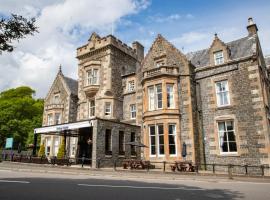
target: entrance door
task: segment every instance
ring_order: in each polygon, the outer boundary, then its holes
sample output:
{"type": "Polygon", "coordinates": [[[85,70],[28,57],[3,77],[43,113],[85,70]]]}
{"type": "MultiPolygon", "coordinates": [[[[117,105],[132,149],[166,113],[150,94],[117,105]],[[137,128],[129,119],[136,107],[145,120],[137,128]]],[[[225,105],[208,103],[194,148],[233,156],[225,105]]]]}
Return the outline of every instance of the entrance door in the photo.
{"type": "Polygon", "coordinates": [[[78,147],[78,153],[79,163],[81,163],[81,158],[86,158],[85,163],[85,164],[89,164],[91,163],[90,160],[86,160],[92,158],[92,127],[86,127],[88,128],[83,128],[79,130],[78,147]]]}

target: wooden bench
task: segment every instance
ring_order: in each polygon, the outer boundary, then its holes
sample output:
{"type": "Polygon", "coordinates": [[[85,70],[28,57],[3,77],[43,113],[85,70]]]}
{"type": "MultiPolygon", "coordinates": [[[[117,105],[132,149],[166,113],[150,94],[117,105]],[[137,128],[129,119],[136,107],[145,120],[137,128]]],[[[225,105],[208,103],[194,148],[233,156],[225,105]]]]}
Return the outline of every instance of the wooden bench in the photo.
{"type": "Polygon", "coordinates": [[[173,164],[175,165],[170,165],[172,171],[175,172],[176,170],[182,172],[195,172],[195,166],[190,162],[177,161],[173,164]]]}

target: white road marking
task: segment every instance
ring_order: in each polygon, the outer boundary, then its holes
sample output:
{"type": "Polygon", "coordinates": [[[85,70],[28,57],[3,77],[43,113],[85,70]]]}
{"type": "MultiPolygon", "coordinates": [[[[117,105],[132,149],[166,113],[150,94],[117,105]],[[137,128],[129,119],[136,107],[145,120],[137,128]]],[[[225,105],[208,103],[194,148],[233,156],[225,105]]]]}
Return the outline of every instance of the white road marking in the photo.
{"type": "Polygon", "coordinates": [[[140,189],[150,189],[167,190],[205,190],[203,189],[198,188],[190,189],[192,188],[178,187],[151,187],[135,186],[121,185],[123,186],[111,185],[101,185],[85,184],[78,184],[78,186],[95,187],[99,187],[116,188],[123,188],[140,189]]]}
{"type": "Polygon", "coordinates": [[[18,181],[4,180],[0,180],[0,183],[17,183],[28,184],[31,182],[25,181],[18,181]]]}

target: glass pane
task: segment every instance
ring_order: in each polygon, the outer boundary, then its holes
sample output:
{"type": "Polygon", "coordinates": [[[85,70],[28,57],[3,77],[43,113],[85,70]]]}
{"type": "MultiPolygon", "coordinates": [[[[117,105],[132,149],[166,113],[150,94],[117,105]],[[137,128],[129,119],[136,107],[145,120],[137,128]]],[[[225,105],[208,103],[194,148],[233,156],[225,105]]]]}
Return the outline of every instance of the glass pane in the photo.
{"type": "Polygon", "coordinates": [[[156,146],[151,146],[151,154],[154,155],[156,154],[155,147],[156,146]]]}
{"type": "Polygon", "coordinates": [[[159,154],[164,154],[164,145],[160,145],[159,149],[160,147],[159,151],[159,154]]]}
{"type": "Polygon", "coordinates": [[[225,122],[218,122],[219,133],[220,132],[224,132],[225,130],[225,122]]]}
{"type": "Polygon", "coordinates": [[[151,136],[151,144],[154,145],[155,145],[155,136],[151,136]]]}
{"type": "Polygon", "coordinates": [[[176,152],[175,145],[169,145],[169,154],[176,154],[176,152]]]}
{"type": "Polygon", "coordinates": [[[162,135],[160,136],[159,137],[159,144],[162,145],[164,144],[164,136],[162,135]]]}
{"type": "Polygon", "coordinates": [[[175,145],[175,136],[173,135],[169,135],[169,143],[170,145],[173,144],[175,145]]]}
{"type": "Polygon", "coordinates": [[[221,145],[222,151],[223,152],[228,152],[228,146],[227,142],[223,142],[222,147],[221,145]]]}
{"type": "Polygon", "coordinates": [[[150,135],[155,135],[155,126],[150,126],[150,135]]]}
{"type": "Polygon", "coordinates": [[[237,152],[237,147],[236,142],[229,142],[229,146],[230,152],[237,152]]]}
{"type": "Polygon", "coordinates": [[[233,130],[233,121],[228,121],[226,122],[227,128],[228,131],[233,130]]]}
{"type": "Polygon", "coordinates": [[[228,140],[231,141],[236,141],[235,138],[234,132],[230,132],[232,131],[228,132],[228,140]]]}

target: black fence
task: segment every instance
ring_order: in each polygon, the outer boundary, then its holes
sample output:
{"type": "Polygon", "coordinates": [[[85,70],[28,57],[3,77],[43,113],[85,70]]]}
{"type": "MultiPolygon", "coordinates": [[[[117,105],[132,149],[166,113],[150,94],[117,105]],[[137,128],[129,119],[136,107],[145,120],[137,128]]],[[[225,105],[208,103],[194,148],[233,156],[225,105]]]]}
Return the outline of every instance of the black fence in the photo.
{"type": "Polygon", "coordinates": [[[267,165],[239,165],[227,164],[229,165],[215,163],[211,164],[202,164],[194,163],[186,161],[184,162],[170,162],[162,161],[164,162],[127,159],[113,159],[103,158],[95,160],[87,158],[69,158],[59,159],[55,157],[48,158],[46,157],[34,157],[26,155],[22,155],[9,154],[2,152],[1,158],[5,161],[18,162],[27,163],[44,164],[51,165],[66,166],[77,165],[83,168],[92,168],[93,162],[95,162],[95,168],[99,169],[108,167],[108,162],[111,169],[115,170],[130,171],[142,171],[148,172],[153,171],[157,172],[186,174],[203,175],[201,174],[210,175],[225,175],[231,178],[234,176],[247,176],[266,177],[270,177],[270,167],[267,165]]]}

